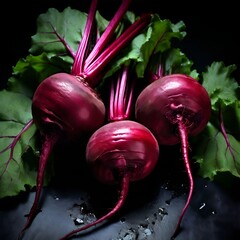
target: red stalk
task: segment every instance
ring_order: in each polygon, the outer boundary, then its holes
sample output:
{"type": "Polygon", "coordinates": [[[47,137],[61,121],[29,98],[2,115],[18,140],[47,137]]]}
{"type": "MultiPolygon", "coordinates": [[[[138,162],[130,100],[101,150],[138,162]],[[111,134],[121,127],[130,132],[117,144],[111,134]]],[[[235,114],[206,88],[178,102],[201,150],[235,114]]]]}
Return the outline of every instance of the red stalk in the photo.
{"type": "Polygon", "coordinates": [[[107,45],[110,40],[112,37],[119,23],[128,9],[129,6],[132,0],[123,0],[117,12],[111,20],[104,32],[98,40],[94,47],[92,51],[87,58],[85,62],[85,68],[91,64],[99,55],[107,45]]]}
{"type": "Polygon", "coordinates": [[[85,50],[87,49],[89,44],[90,44],[90,40],[89,40],[93,29],[93,25],[95,17],[97,6],[97,0],[92,0],[92,1],[87,19],[87,20],[84,32],[80,43],[76,52],[72,69],[72,74],[75,75],[79,76],[83,71],[84,69],[84,63],[86,56],[87,51],[85,50]]]}
{"type": "Polygon", "coordinates": [[[99,82],[102,76],[102,72],[104,68],[117,54],[121,50],[142,30],[148,25],[151,19],[151,15],[149,14],[150,15],[145,15],[141,17],[137,20],[129,27],[110,45],[92,62],[89,66],[85,67],[83,74],[82,72],[82,76],[92,87],[96,86],[99,82]]]}
{"type": "Polygon", "coordinates": [[[130,88],[129,92],[127,92],[128,88],[127,89],[128,75],[128,71],[129,71],[127,66],[124,66],[122,70],[121,74],[119,74],[118,79],[116,85],[116,90],[114,90],[114,80],[111,84],[111,89],[110,104],[109,109],[110,107],[109,114],[109,120],[112,121],[128,119],[130,115],[130,110],[132,102],[133,92],[133,82],[130,88]]]}

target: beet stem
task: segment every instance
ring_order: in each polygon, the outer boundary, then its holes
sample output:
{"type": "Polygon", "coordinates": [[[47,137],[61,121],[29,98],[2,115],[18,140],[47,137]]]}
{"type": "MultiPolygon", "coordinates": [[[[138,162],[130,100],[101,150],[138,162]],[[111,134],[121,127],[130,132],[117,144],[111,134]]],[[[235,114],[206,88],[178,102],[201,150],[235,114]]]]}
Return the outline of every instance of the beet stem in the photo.
{"type": "Polygon", "coordinates": [[[75,75],[79,76],[83,71],[85,58],[86,58],[87,51],[86,50],[89,44],[89,39],[90,39],[96,12],[97,6],[97,0],[92,0],[92,1],[87,19],[86,25],[84,31],[82,39],[79,45],[75,56],[73,65],[72,70],[72,74],[75,75]]]}
{"type": "Polygon", "coordinates": [[[136,35],[148,25],[151,19],[151,14],[146,14],[142,16],[131,25],[110,45],[88,66],[84,69],[84,71],[83,76],[92,87],[96,86],[101,78],[98,77],[101,76],[101,73],[106,65],[117,55],[121,49],[127,45],[129,41],[133,39],[136,35]]]}
{"type": "Polygon", "coordinates": [[[128,82],[129,70],[130,72],[129,66],[124,65],[119,73],[118,77],[115,85],[115,81],[111,81],[111,88],[110,101],[109,120],[112,121],[128,119],[130,116],[130,112],[132,101],[133,95],[134,81],[132,81],[132,83],[129,87],[127,83],[128,82]]]}
{"type": "Polygon", "coordinates": [[[50,135],[45,135],[45,137],[44,142],[42,146],[42,150],[39,161],[39,166],[37,175],[36,188],[35,198],[33,204],[29,213],[27,216],[27,221],[20,233],[20,238],[18,239],[21,239],[21,237],[24,233],[26,229],[30,226],[34,218],[37,214],[39,212],[38,205],[40,198],[41,192],[43,187],[45,170],[46,170],[46,166],[50,155],[52,151],[53,147],[59,138],[59,134],[54,134],[50,135]]]}
{"type": "Polygon", "coordinates": [[[102,222],[105,220],[110,218],[116,214],[116,212],[120,210],[124,204],[126,200],[128,194],[129,188],[130,179],[127,173],[122,178],[121,186],[121,190],[119,198],[117,203],[113,209],[108,213],[99,219],[82,227],[72,231],[60,239],[58,240],[63,240],[67,239],[73,235],[81,231],[85,230],[102,222]]]}
{"type": "Polygon", "coordinates": [[[180,230],[180,225],[184,216],[185,213],[188,207],[189,206],[193,191],[194,185],[194,183],[191,170],[189,159],[188,144],[188,138],[187,129],[182,120],[182,118],[180,118],[178,124],[178,129],[180,134],[181,142],[181,147],[183,158],[185,165],[186,170],[189,178],[190,185],[188,197],[186,202],[179,219],[174,233],[172,238],[174,239],[179,232],[180,230]]]}
{"type": "Polygon", "coordinates": [[[118,98],[119,105],[118,110],[118,114],[124,118],[126,118],[125,113],[126,96],[128,73],[126,68],[124,69],[123,70],[121,74],[123,76],[119,77],[121,78],[119,93],[118,98]]]}
{"type": "Polygon", "coordinates": [[[114,16],[109,23],[107,27],[101,36],[98,40],[93,49],[87,58],[85,62],[85,67],[88,67],[99,55],[104,49],[112,37],[117,27],[127,10],[132,0],[123,0],[122,3],[114,16]]]}

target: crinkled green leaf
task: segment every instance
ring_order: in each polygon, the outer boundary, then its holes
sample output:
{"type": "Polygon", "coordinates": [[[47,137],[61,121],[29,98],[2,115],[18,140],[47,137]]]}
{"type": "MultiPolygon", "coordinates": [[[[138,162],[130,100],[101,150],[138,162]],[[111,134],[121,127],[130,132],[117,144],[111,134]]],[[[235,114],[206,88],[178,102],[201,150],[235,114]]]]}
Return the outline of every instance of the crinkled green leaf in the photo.
{"type": "Polygon", "coordinates": [[[77,10],[67,7],[61,12],[54,8],[49,8],[46,13],[41,13],[37,19],[37,32],[32,38],[32,46],[29,51],[34,55],[38,55],[45,52],[51,56],[56,55],[62,55],[62,56],[67,54],[67,50],[63,44],[56,35],[58,34],[66,41],[73,51],[76,51],[78,44],[82,37],[86,22],[87,14],[77,10]]]}
{"type": "Polygon", "coordinates": [[[178,23],[174,24],[169,20],[167,19],[163,19],[163,20],[156,14],[154,14],[153,19],[148,29],[147,33],[147,37],[146,37],[148,40],[142,49],[143,54],[144,56],[144,60],[147,59],[154,54],[158,53],[162,53],[167,50],[171,48],[173,39],[177,39],[181,40],[185,37],[186,33],[184,30],[185,30],[185,25],[183,21],[179,21],[178,23]]]}
{"type": "MultiPolygon", "coordinates": [[[[152,58],[152,62],[161,62],[163,66],[165,75],[176,73],[180,73],[192,76],[193,78],[198,79],[199,75],[197,71],[198,70],[192,70],[193,62],[187,58],[187,56],[178,48],[171,48],[160,55],[156,55],[152,58]]],[[[157,64],[154,65],[152,64],[150,69],[154,72],[156,72],[155,68],[157,67],[157,64]]]]}
{"type": "MultiPolygon", "coordinates": [[[[87,13],[68,7],[61,12],[54,8],[49,8],[46,13],[40,14],[37,19],[37,30],[36,34],[32,36],[32,45],[29,52],[35,55],[38,55],[44,52],[50,57],[55,56],[61,56],[65,61],[65,57],[66,57],[71,55],[64,43],[60,41],[60,37],[66,43],[73,53],[75,53],[82,38],[85,28],[87,17],[87,13]]],[[[96,21],[98,30],[100,35],[105,29],[109,22],[97,11],[96,14],[96,21]]]]}
{"type": "Polygon", "coordinates": [[[181,39],[185,36],[185,32],[182,30],[185,28],[185,24],[181,21],[176,24],[172,24],[170,20],[161,20],[158,14],[154,14],[151,22],[147,29],[136,36],[129,45],[128,48],[124,49],[118,56],[118,60],[116,61],[115,65],[111,67],[105,77],[109,77],[125,62],[131,60],[135,61],[136,65],[136,73],[139,78],[143,78],[147,66],[150,60],[154,54],[161,54],[171,48],[171,44],[173,39],[181,39]]]}
{"type": "Polygon", "coordinates": [[[160,19],[159,15],[155,14],[151,23],[147,30],[147,31],[145,35],[144,43],[140,45],[139,51],[137,54],[139,55],[141,62],[140,60],[137,66],[136,65],[137,73],[138,77],[143,77],[147,65],[149,64],[150,58],[152,58],[155,54],[160,55],[171,48],[173,39],[178,39],[180,40],[184,38],[186,34],[187,33],[183,31],[185,28],[185,24],[181,21],[176,24],[173,24],[170,20],[166,19],[162,20],[163,19],[160,19]]]}
{"type": "Polygon", "coordinates": [[[47,77],[55,73],[60,72],[69,72],[71,67],[72,62],[73,60],[69,58],[65,58],[65,60],[59,57],[50,57],[45,53],[41,53],[43,54],[37,56],[29,55],[24,59],[20,59],[17,63],[13,70],[13,74],[8,81],[8,90],[15,92],[21,93],[31,98],[37,87],[41,81],[42,81],[47,77]]]}
{"type": "Polygon", "coordinates": [[[239,137],[240,126],[239,115],[240,117],[239,96],[239,86],[236,80],[231,76],[236,67],[235,65],[225,66],[223,62],[213,62],[202,75],[204,79],[202,83],[208,92],[211,99],[212,109],[212,116],[208,125],[203,135],[198,136],[194,147],[197,153],[195,157],[200,165],[200,176],[207,177],[213,180],[216,175],[220,172],[227,172],[232,174],[233,176],[240,177],[240,135],[239,137]]]}
{"type": "MultiPolygon", "coordinates": [[[[17,195],[21,191],[25,191],[27,186],[33,187],[36,183],[36,170],[38,163],[38,157],[35,153],[36,149],[33,140],[36,130],[35,125],[32,125],[22,136],[14,147],[13,152],[13,156],[10,160],[10,153],[11,149],[0,153],[0,198],[17,195]]],[[[24,124],[19,123],[11,121],[0,121],[0,135],[16,136],[20,132],[24,126],[24,124]]],[[[14,140],[11,138],[0,138],[0,148],[3,149],[10,144],[14,140]]]]}
{"type": "Polygon", "coordinates": [[[18,93],[14,93],[6,90],[2,90],[1,92],[0,90],[0,101],[1,105],[0,110],[0,121],[10,121],[19,123],[24,124],[28,122],[32,117],[31,110],[31,99],[23,95],[18,93]]]}
{"type": "Polygon", "coordinates": [[[233,135],[227,134],[230,145],[228,147],[227,142],[222,133],[215,127],[210,123],[209,123],[206,128],[204,132],[195,144],[197,146],[196,151],[194,157],[199,164],[199,172],[200,176],[213,180],[216,175],[220,172],[228,172],[237,177],[240,177],[240,142],[235,139],[233,135]]]}
{"type": "Polygon", "coordinates": [[[14,140],[14,139],[32,118],[31,111],[31,100],[22,94],[10,92],[6,90],[2,90],[0,93],[0,100],[1,104],[0,113],[0,198],[7,196],[12,196],[17,195],[20,191],[25,190],[25,185],[34,186],[36,177],[36,169],[37,163],[35,154],[37,151],[35,141],[36,128],[33,123],[22,135],[13,148],[6,149],[14,140]],[[13,151],[13,156],[11,159],[11,151],[13,151]]]}
{"type": "Polygon", "coordinates": [[[203,78],[203,80],[202,84],[206,89],[208,92],[211,99],[212,109],[218,111],[220,104],[223,108],[232,104],[234,104],[236,100],[237,102],[237,91],[239,88],[237,81],[232,77],[231,76],[232,72],[236,69],[236,65],[231,65],[226,67],[223,62],[213,62],[209,67],[208,65],[207,71],[202,74],[203,78]]]}

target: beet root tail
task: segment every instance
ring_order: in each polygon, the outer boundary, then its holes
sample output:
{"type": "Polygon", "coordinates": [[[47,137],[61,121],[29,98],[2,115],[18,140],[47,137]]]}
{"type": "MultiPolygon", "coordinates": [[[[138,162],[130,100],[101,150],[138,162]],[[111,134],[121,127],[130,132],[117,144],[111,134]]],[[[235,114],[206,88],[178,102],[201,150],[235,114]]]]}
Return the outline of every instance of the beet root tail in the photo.
{"type": "Polygon", "coordinates": [[[22,239],[23,236],[27,228],[29,228],[31,224],[36,216],[41,211],[38,206],[43,186],[44,180],[45,171],[48,160],[54,146],[58,139],[58,135],[57,134],[53,134],[53,136],[45,136],[44,142],[42,146],[42,150],[39,161],[39,166],[37,175],[36,188],[35,198],[29,213],[26,215],[27,219],[26,223],[19,234],[18,240],[22,239]]]}
{"type": "Polygon", "coordinates": [[[102,217],[97,220],[82,227],[72,231],[61,238],[58,240],[63,240],[70,239],[73,235],[96,225],[110,218],[115,215],[117,211],[119,211],[125,202],[126,198],[128,194],[129,186],[129,176],[124,176],[122,180],[122,188],[119,199],[115,207],[108,213],[102,217]]]}

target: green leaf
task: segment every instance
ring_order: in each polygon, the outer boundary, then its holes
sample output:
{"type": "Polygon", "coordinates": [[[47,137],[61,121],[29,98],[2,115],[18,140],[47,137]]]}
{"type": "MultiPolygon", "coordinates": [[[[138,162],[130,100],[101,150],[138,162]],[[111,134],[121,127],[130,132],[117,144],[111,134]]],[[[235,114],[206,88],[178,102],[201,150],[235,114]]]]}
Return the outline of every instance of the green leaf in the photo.
{"type": "Polygon", "coordinates": [[[60,72],[70,72],[71,66],[73,60],[69,58],[64,60],[60,57],[53,57],[49,58],[46,53],[42,53],[42,54],[37,56],[29,55],[24,59],[20,59],[17,63],[13,70],[13,75],[9,78],[7,86],[8,90],[14,92],[21,93],[31,98],[40,82],[44,80],[47,77],[55,73],[60,72]]]}
{"type": "Polygon", "coordinates": [[[145,36],[144,43],[140,45],[141,47],[138,54],[141,56],[141,61],[139,61],[139,63],[136,67],[137,69],[138,77],[143,77],[146,67],[149,63],[150,60],[152,65],[156,64],[155,63],[153,59],[156,54],[158,56],[157,57],[163,53],[171,48],[173,39],[180,39],[184,38],[185,34],[186,33],[182,30],[185,28],[185,24],[181,21],[176,24],[174,24],[169,20],[168,19],[162,20],[160,18],[156,13],[153,18],[152,22],[148,28],[146,33],[145,36]],[[149,59],[152,58],[152,61],[149,59]]]}
{"type": "MultiPolygon", "coordinates": [[[[25,190],[27,185],[31,187],[35,186],[36,182],[36,169],[38,164],[37,155],[35,155],[36,150],[33,138],[36,132],[36,128],[33,124],[22,136],[14,147],[13,151],[13,155],[11,159],[9,158],[11,149],[7,151],[0,153],[0,198],[8,196],[14,196],[25,190]]],[[[22,124],[10,121],[0,122],[0,135],[16,136],[20,132],[24,126],[24,124],[22,124]]],[[[11,143],[13,139],[11,138],[0,138],[0,148],[3,149],[11,143]]]]}
{"type": "Polygon", "coordinates": [[[237,92],[239,88],[237,81],[233,78],[231,76],[232,72],[236,69],[236,65],[231,65],[227,67],[225,66],[223,62],[213,62],[202,75],[203,79],[202,85],[205,87],[211,99],[212,109],[217,112],[220,104],[223,108],[230,105],[235,103],[235,100],[236,102],[238,98],[237,96],[237,92]]]}
{"type": "MultiPolygon", "coordinates": [[[[197,71],[198,70],[192,70],[193,62],[187,58],[187,56],[178,48],[171,48],[159,56],[155,54],[155,58],[152,59],[153,62],[161,62],[163,63],[163,67],[165,71],[164,74],[166,75],[176,73],[180,73],[192,76],[194,79],[198,79],[199,75],[197,71]]],[[[153,73],[157,70],[152,69],[153,73]]],[[[157,63],[156,65],[151,67],[157,67],[157,63]]]]}
{"type": "Polygon", "coordinates": [[[13,196],[24,190],[26,185],[33,186],[35,185],[37,161],[36,160],[36,152],[38,151],[36,145],[36,127],[33,123],[20,137],[19,139],[15,144],[14,142],[18,135],[26,125],[32,118],[31,111],[31,99],[21,94],[10,92],[6,90],[2,90],[0,93],[0,100],[1,104],[0,113],[0,198],[8,196],[13,196]],[[11,155],[11,150],[12,152],[12,158],[11,155]]]}
{"type": "Polygon", "coordinates": [[[230,145],[227,145],[226,140],[221,132],[210,123],[209,123],[201,137],[199,135],[197,143],[196,141],[194,146],[197,146],[196,151],[193,158],[198,162],[200,167],[199,171],[199,175],[205,178],[210,178],[208,179],[213,180],[216,175],[221,172],[230,172],[233,176],[240,177],[240,142],[235,139],[232,135],[228,134],[227,135],[230,145]]]}
{"type": "MultiPolygon", "coordinates": [[[[171,48],[173,39],[177,39],[181,40],[185,37],[186,33],[184,30],[185,29],[185,25],[183,21],[179,21],[178,23],[174,24],[169,20],[167,19],[163,19],[163,20],[158,16],[160,15],[155,14],[152,21],[151,25],[148,28],[147,36],[148,42],[144,46],[145,50],[145,54],[146,56],[158,53],[160,52],[161,53],[171,48]]],[[[143,58],[148,60],[148,57],[143,58]]]]}
{"type": "MultiPolygon", "coordinates": [[[[32,45],[28,52],[34,55],[39,55],[44,52],[50,57],[55,56],[62,57],[63,60],[72,54],[69,51],[66,47],[66,43],[71,50],[74,54],[76,52],[80,41],[84,32],[87,18],[87,13],[68,7],[61,12],[54,8],[49,8],[46,13],[40,14],[37,19],[37,30],[36,34],[32,36],[32,45]],[[64,42],[59,39],[61,38],[64,42]]],[[[97,10],[96,14],[96,18],[97,28],[100,36],[109,23],[97,10]]]]}
{"type": "Polygon", "coordinates": [[[0,121],[10,121],[25,124],[32,118],[31,109],[31,99],[21,94],[17,93],[10,92],[6,90],[2,90],[1,92],[0,90],[0,100],[1,104],[0,113],[0,121]]]}
{"type": "Polygon", "coordinates": [[[44,52],[51,56],[56,55],[62,55],[67,54],[67,50],[64,45],[59,39],[56,34],[58,34],[66,41],[73,51],[77,51],[78,44],[82,37],[86,22],[87,14],[71,8],[67,7],[61,12],[54,8],[49,8],[46,13],[40,14],[37,20],[37,32],[32,38],[32,46],[29,51],[34,55],[38,55],[44,52]]]}
{"type": "Polygon", "coordinates": [[[153,58],[154,54],[161,54],[166,51],[170,49],[173,39],[181,39],[185,36],[185,32],[182,30],[185,28],[185,24],[181,21],[174,25],[170,20],[161,20],[157,14],[154,14],[152,18],[151,22],[148,28],[144,31],[143,31],[135,37],[126,49],[125,49],[119,54],[115,64],[109,70],[105,77],[109,77],[118,69],[119,69],[122,64],[132,59],[136,64],[136,71],[137,77],[141,78],[144,77],[145,71],[148,64],[149,64],[150,58],[153,58]]]}

